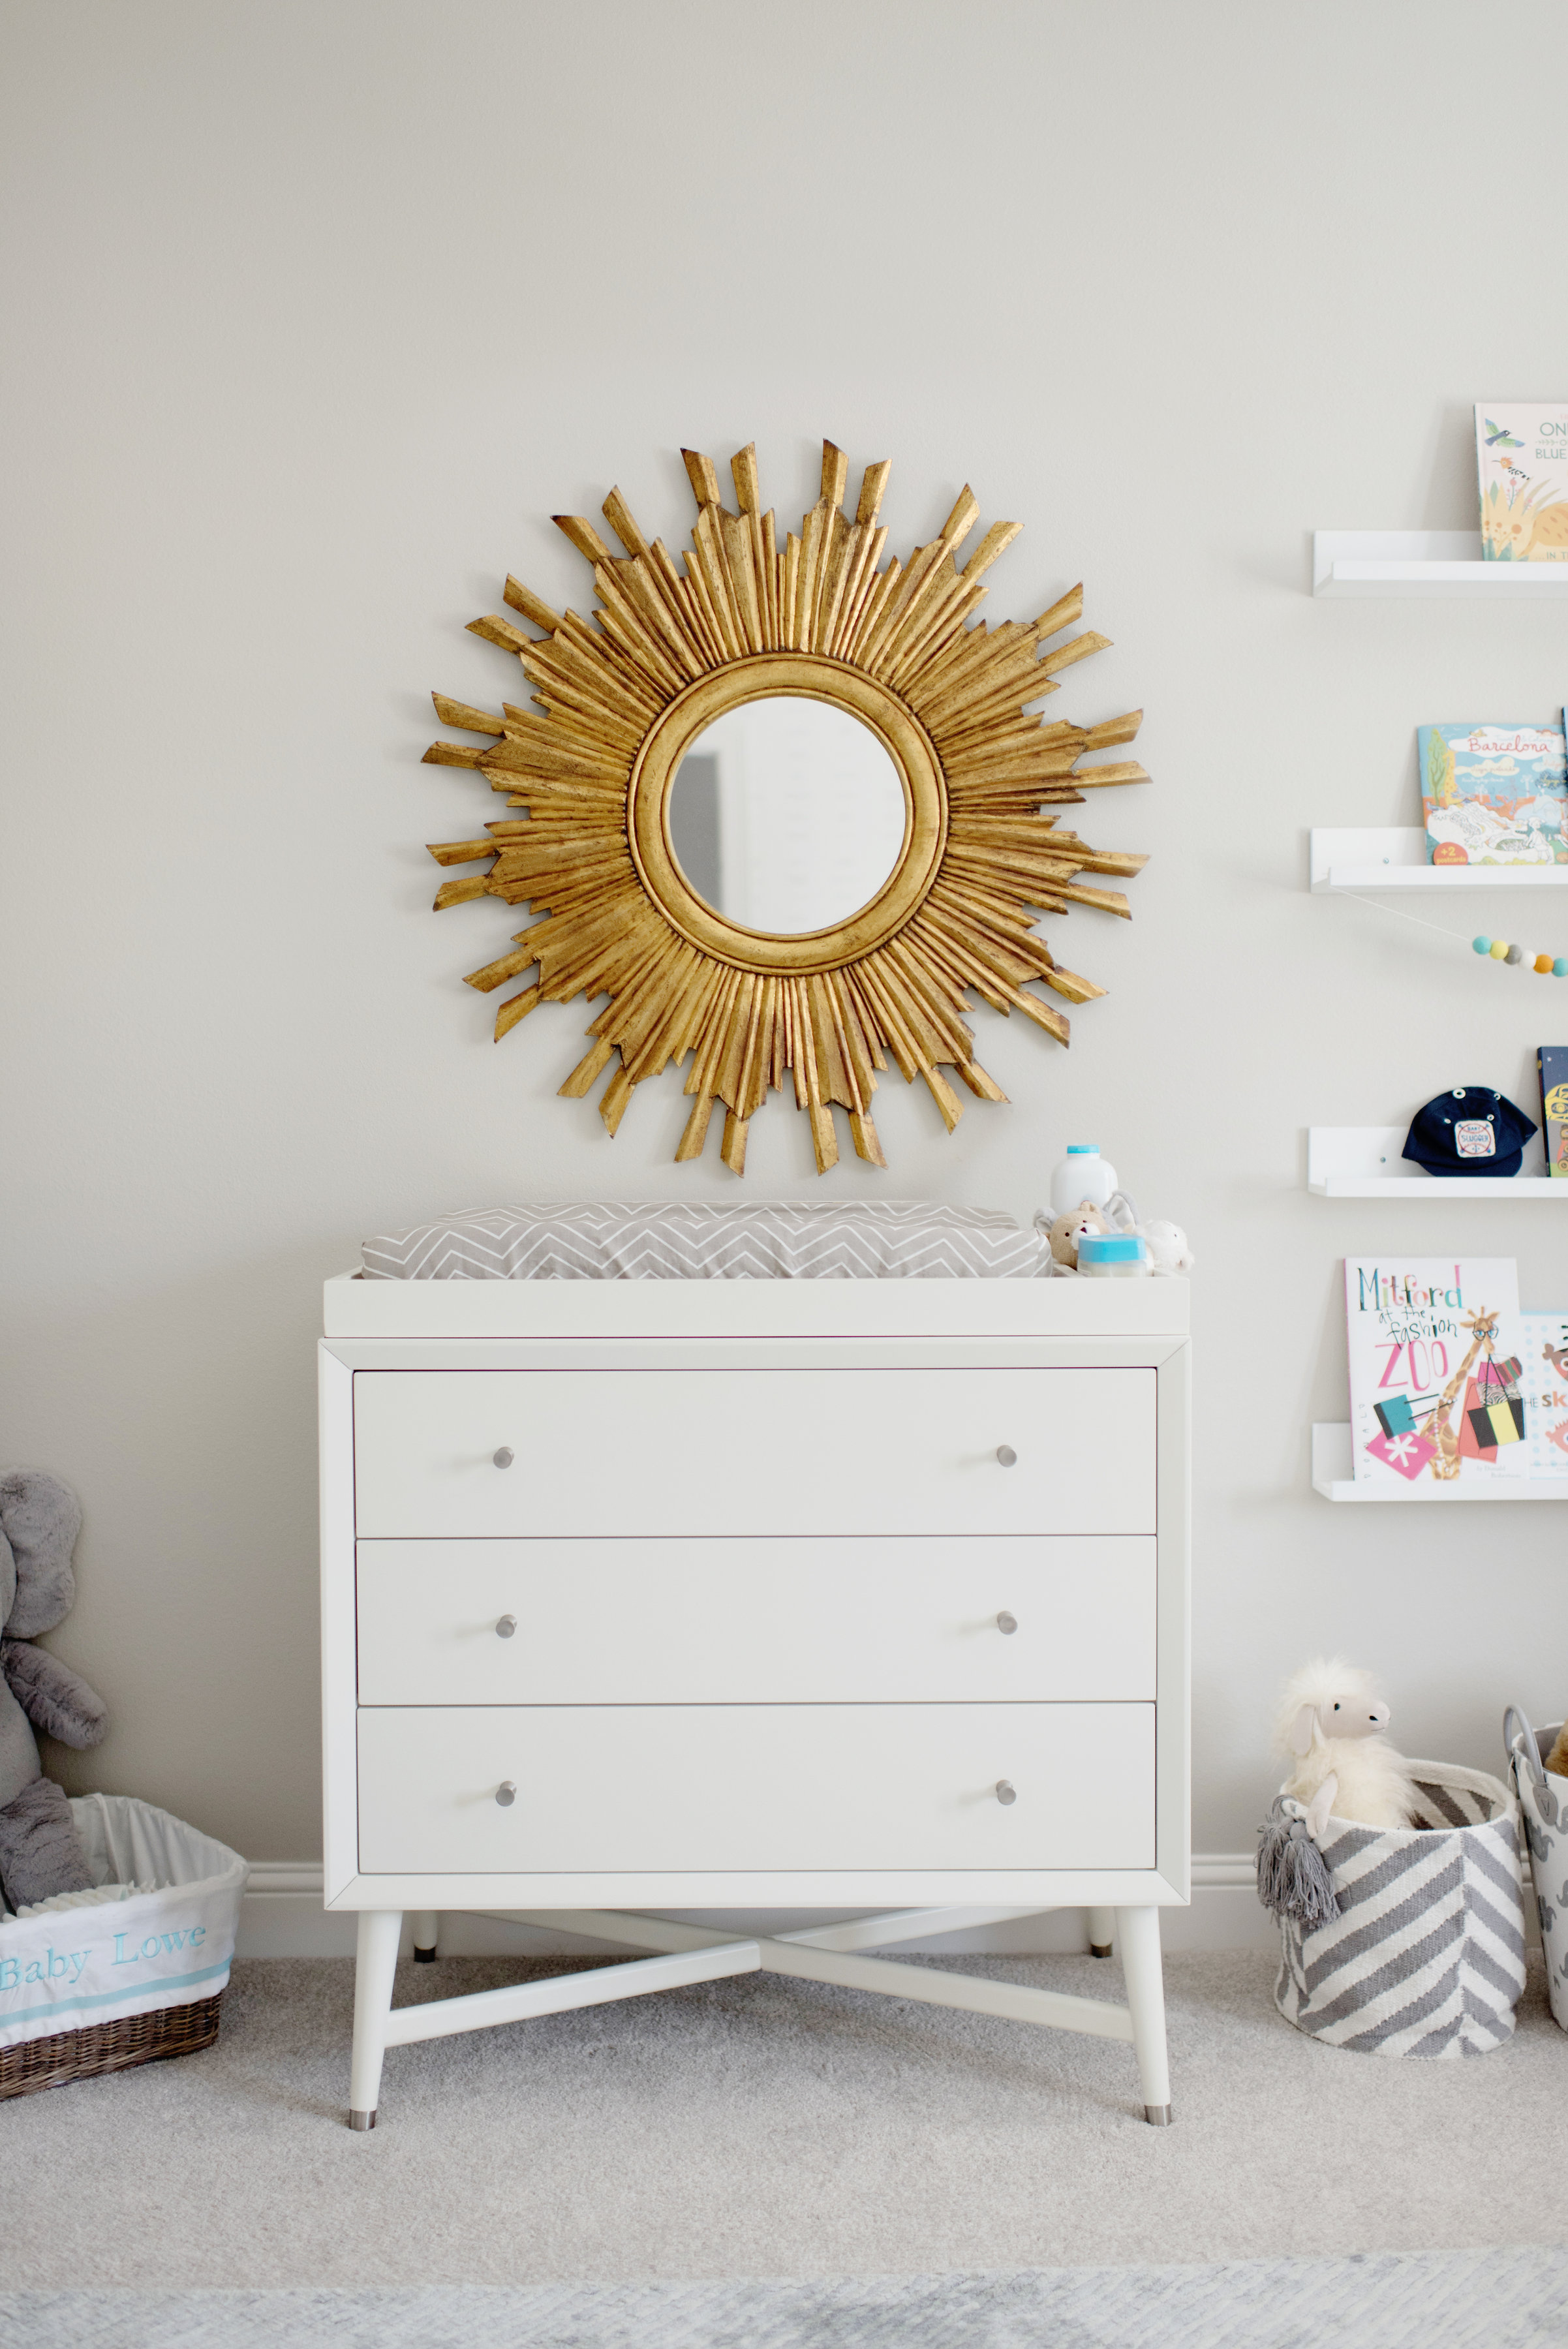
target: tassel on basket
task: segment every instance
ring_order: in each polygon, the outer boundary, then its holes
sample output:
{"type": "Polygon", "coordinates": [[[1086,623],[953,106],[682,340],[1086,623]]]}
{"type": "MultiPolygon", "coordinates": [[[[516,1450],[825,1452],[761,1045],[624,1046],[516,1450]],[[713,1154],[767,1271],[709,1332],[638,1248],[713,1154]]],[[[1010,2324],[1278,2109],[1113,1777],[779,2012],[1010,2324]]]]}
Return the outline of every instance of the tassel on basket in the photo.
{"type": "Polygon", "coordinates": [[[1258,1828],[1257,1886],[1260,1900],[1269,1911],[1293,1919],[1309,1930],[1336,1920],[1340,1914],[1331,1874],[1298,1806],[1286,1807],[1285,1800],[1277,1796],[1267,1820],[1258,1828]]]}

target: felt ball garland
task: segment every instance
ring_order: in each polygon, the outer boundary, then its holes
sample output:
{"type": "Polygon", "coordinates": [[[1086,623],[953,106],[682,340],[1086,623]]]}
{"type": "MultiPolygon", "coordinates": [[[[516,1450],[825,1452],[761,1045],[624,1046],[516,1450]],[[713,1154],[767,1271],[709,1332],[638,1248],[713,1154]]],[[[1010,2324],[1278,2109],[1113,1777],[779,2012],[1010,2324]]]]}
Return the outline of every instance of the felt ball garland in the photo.
{"type": "MultiPolygon", "coordinates": [[[[1479,956],[1487,957],[1511,966],[1519,966],[1526,960],[1525,950],[1518,944],[1478,935],[1471,941],[1472,950],[1479,956]]],[[[1551,975],[1560,978],[1568,977],[1568,957],[1554,957],[1547,953],[1539,953],[1531,959],[1530,968],[1538,975],[1551,975]]]]}
{"type": "MultiPolygon", "coordinates": [[[[1511,967],[1527,967],[1538,975],[1568,978],[1568,957],[1554,957],[1545,951],[1530,957],[1520,944],[1479,934],[1469,941],[1476,956],[1511,967]]],[[[1457,943],[1462,943],[1462,934],[1402,908],[1389,905],[1355,891],[1346,890],[1338,893],[1385,915],[1433,931],[1457,943]]]]}

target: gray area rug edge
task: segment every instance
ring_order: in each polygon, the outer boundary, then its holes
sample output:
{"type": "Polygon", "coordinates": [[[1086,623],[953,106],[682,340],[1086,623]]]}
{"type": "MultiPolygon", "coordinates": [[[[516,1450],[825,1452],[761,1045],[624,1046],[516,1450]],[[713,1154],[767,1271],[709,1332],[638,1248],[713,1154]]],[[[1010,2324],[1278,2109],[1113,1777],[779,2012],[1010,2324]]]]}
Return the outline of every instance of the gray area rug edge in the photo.
{"type": "Polygon", "coordinates": [[[253,2349],[253,2344],[330,2344],[337,2349],[457,2349],[482,2338],[490,2349],[1303,2349],[1331,2327],[1342,2349],[1426,2349],[1440,2307],[1444,2349],[1527,2349],[1568,2336],[1568,2249],[1524,2246],[1150,2265],[951,2271],[932,2275],[381,2287],[0,2290],[11,2338],[43,2349],[253,2349]]]}

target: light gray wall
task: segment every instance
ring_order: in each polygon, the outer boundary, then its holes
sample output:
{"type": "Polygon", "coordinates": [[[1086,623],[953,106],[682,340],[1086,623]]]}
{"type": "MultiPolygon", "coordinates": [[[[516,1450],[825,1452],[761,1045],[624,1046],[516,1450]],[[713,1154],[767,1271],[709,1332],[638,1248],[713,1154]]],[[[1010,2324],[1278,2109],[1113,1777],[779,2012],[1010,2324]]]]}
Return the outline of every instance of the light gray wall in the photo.
{"type": "MultiPolygon", "coordinates": [[[[810,501],[825,432],[861,462],[890,455],[893,543],[929,536],[963,481],[1027,533],[992,575],[993,611],[1028,616],[1078,576],[1113,650],[1073,675],[1056,707],[1086,720],[1144,703],[1152,787],[1085,811],[1088,836],[1154,852],[1129,928],[1080,912],[1054,944],[1114,991],[1076,1015],[1071,1054],[981,1009],[981,1053],[1017,1105],[972,1108],[956,1138],[894,1077],[877,1104],[892,1173],[842,1164],[830,1190],[1033,1206],[1067,1138],[1098,1137],[1143,1206],[1187,1224],[1197,1248],[1197,1844],[1244,1847],[1271,1780],[1262,1723],[1278,1676],[1325,1642],[1383,1668],[1409,1749],[1493,1764],[1502,1701],[1568,1711],[1563,1510],[1330,1509],[1307,1485],[1307,1423],[1345,1413],[1339,1257],[1368,1247],[1517,1254],[1526,1302],[1568,1307],[1563,1213],[1553,1206],[1329,1205],[1303,1194],[1305,1125],[1391,1121],[1443,1085],[1496,1081],[1529,1103],[1533,1044],[1568,1033],[1568,994],[1364,907],[1304,893],[1305,828],[1412,820],[1415,726],[1427,718],[1547,719],[1568,688],[1561,607],[1312,602],[1305,589],[1311,529],[1470,525],[1470,399],[1568,396],[1559,245],[1568,170],[1542,88],[1498,154],[1478,12],[1453,0],[1314,6],[801,0],[789,6],[366,0],[36,0],[6,10],[0,76],[5,286],[5,1072],[2,1457],[54,1468],[84,1496],[78,1609],[55,1643],[104,1689],[115,1724],[100,1757],[60,1772],[163,1802],[262,1858],[318,1847],[312,1357],[321,1277],[353,1262],[360,1236],[451,1205],[522,1196],[731,1196],[723,1169],[671,1164],[687,1106],[669,1078],[636,1101],[612,1145],[591,1104],[556,1101],[588,1015],[546,1008],[499,1048],[462,978],[516,926],[498,906],[432,916],[425,840],[461,836],[494,810],[470,778],[422,766],[431,687],[494,703],[508,665],[462,629],[513,568],[554,603],[584,605],[587,574],[547,520],[623,487],[645,526],[680,543],[691,513],[678,449],[758,446],[767,496],[793,517],[810,501]]],[[[775,1103],[752,1134],[750,1194],[815,1192],[805,1121],[775,1103]]],[[[1423,908],[1467,934],[1480,918],[1568,953],[1568,896],[1423,908]]]]}

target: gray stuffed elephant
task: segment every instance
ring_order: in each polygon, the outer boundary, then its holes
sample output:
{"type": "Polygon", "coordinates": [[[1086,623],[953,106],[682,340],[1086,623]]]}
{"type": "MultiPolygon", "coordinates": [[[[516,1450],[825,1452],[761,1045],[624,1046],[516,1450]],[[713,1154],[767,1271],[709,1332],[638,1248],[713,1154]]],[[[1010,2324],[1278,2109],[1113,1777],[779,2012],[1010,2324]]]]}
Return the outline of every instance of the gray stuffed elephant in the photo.
{"type": "Polygon", "coordinates": [[[93,1883],[63,1789],[43,1776],[33,1725],[75,1748],[88,1748],[101,1740],[108,1722],[103,1700],[64,1662],[32,1642],[64,1620],[76,1597],[71,1558],[80,1525],[80,1506],[67,1486],[47,1475],[16,1471],[0,1478],[0,1883],[13,1909],[93,1883]]]}

